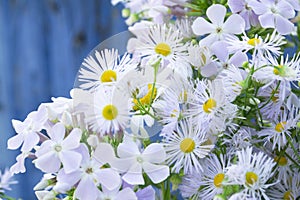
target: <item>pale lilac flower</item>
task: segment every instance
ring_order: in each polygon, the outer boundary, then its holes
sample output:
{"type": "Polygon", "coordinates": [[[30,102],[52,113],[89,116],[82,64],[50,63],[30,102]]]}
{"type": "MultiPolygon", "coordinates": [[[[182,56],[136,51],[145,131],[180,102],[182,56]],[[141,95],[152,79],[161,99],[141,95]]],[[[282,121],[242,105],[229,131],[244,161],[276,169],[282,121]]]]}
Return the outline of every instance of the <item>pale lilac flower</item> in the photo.
{"type": "Polygon", "coordinates": [[[44,106],[40,106],[37,111],[34,111],[29,114],[26,119],[22,122],[18,120],[12,120],[12,123],[14,128],[17,133],[18,134],[14,136],[9,139],[7,143],[8,149],[16,149],[20,147],[22,144],[21,151],[23,152],[27,152],[31,151],[33,147],[37,145],[39,142],[40,138],[38,134],[44,127],[45,124],[48,119],[47,118],[47,111],[44,106]]]}
{"type": "Polygon", "coordinates": [[[79,147],[82,133],[81,129],[74,128],[65,139],[66,131],[64,125],[61,123],[56,123],[48,132],[49,137],[50,135],[50,140],[45,141],[37,151],[36,154],[37,158],[35,161],[35,166],[45,172],[50,173],[57,172],[60,168],[62,162],[64,170],[68,173],[72,172],[78,169],[81,161],[82,157],[79,153],[74,151],[75,149],[79,147]]]}
{"type": "Polygon", "coordinates": [[[165,180],[169,175],[169,167],[165,165],[161,164],[165,161],[166,157],[166,153],[162,145],[163,144],[153,143],[146,147],[144,151],[141,153],[137,144],[131,140],[126,140],[118,146],[117,151],[119,158],[116,158],[114,151],[111,145],[104,143],[100,143],[96,149],[94,155],[95,159],[104,164],[109,163],[113,168],[122,173],[124,173],[123,180],[132,185],[141,184],[145,184],[144,179],[142,173],[145,172],[154,184],[159,183],[165,180]]]}
{"type": "Polygon", "coordinates": [[[53,189],[57,191],[63,193],[69,190],[74,186],[76,186],[74,194],[74,198],[81,200],[95,200],[99,198],[100,192],[98,187],[101,183],[102,188],[106,188],[109,190],[113,190],[117,187],[119,188],[121,184],[121,179],[118,173],[113,170],[109,168],[101,168],[102,165],[95,160],[91,158],[86,146],[82,144],[78,150],[82,156],[82,160],[79,168],[74,171],[70,173],[67,173],[64,168],[60,170],[57,176],[57,184],[53,189]]]}
{"type": "Polygon", "coordinates": [[[139,200],[151,200],[155,199],[155,191],[152,186],[150,186],[150,185],[142,189],[137,191],[136,194],[139,200]]]}
{"type": "Polygon", "coordinates": [[[194,22],[192,26],[193,31],[197,35],[204,36],[202,35],[210,34],[203,39],[199,42],[204,46],[208,46],[217,41],[226,39],[229,36],[236,34],[241,34],[245,29],[245,22],[243,18],[237,14],[233,14],[224,22],[225,17],[226,13],[226,7],[222,5],[216,4],[214,4],[207,9],[206,13],[208,18],[211,22],[211,23],[202,17],[198,17],[194,22]]]}
{"type": "Polygon", "coordinates": [[[256,26],[259,24],[258,20],[258,16],[254,13],[253,9],[249,6],[249,2],[252,0],[228,0],[228,5],[232,12],[232,13],[236,13],[240,15],[245,21],[246,30],[250,29],[251,26],[256,26]]]}
{"type": "Polygon", "coordinates": [[[13,175],[8,169],[5,169],[4,173],[3,174],[0,170],[0,193],[4,193],[4,190],[11,190],[10,185],[13,184],[17,184],[18,182],[12,179],[13,175]]]}
{"type": "Polygon", "coordinates": [[[290,4],[291,4],[291,5],[296,11],[300,11],[300,4],[299,0],[284,0],[287,2],[290,4]]]}
{"type": "Polygon", "coordinates": [[[263,28],[275,28],[280,34],[285,35],[291,33],[294,29],[294,25],[289,19],[293,18],[295,15],[295,11],[291,4],[287,2],[284,0],[277,1],[273,0],[262,0],[260,1],[250,1],[249,4],[257,15],[259,15],[258,19],[260,23],[263,28]]]}

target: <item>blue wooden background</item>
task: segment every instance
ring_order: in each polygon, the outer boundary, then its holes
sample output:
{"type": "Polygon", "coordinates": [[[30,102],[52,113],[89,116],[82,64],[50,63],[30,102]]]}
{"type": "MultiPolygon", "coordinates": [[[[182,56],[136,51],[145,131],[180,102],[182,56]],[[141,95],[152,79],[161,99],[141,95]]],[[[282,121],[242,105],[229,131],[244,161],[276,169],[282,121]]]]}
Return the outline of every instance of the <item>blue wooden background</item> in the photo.
{"type": "MultiPolygon", "coordinates": [[[[15,134],[11,126],[11,119],[15,119],[24,120],[27,114],[38,107],[41,102],[49,102],[52,96],[69,96],[69,90],[72,89],[76,74],[83,60],[94,47],[102,41],[117,33],[127,29],[126,25],[120,15],[121,5],[114,7],[110,4],[110,0],[0,0],[0,132],[1,136],[0,145],[0,170],[15,163],[15,157],[20,151],[11,151],[6,149],[6,143],[7,139],[15,134]]],[[[30,160],[27,160],[27,174],[15,175],[20,184],[11,186],[14,191],[7,193],[14,197],[20,197],[26,200],[31,200],[36,199],[32,189],[39,180],[42,174],[38,170],[33,167],[30,160]]]]}

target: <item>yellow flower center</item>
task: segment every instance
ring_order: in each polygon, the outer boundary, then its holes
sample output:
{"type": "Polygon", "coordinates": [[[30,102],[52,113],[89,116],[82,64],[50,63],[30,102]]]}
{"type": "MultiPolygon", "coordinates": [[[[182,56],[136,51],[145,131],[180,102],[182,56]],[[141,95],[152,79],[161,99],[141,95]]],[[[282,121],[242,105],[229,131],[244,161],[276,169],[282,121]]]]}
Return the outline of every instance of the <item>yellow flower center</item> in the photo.
{"type": "Polygon", "coordinates": [[[189,138],[186,138],[182,140],[180,144],[180,150],[185,153],[189,153],[193,151],[195,147],[195,143],[193,139],[189,138]]]}
{"type": "Polygon", "coordinates": [[[287,165],[288,161],[287,161],[286,157],[280,156],[281,157],[276,156],[274,159],[274,161],[278,163],[278,165],[283,166],[287,165]]]}
{"type": "Polygon", "coordinates": [[[146,95],[141,98],[136,99],[135,97],[133,100],[134,105],[133,108],[134,110],[138,110],[140,106],[150,105],[155,97],[156,97],[157,93],[157,89],[155,87],[153,90],[153,86],[152,84],[148,84],[148,91],[146,95]]]}
{"type": "Polygon", "coordinates": [[[216,101],[213,99],[211,98],[207,100],[203,105],[203,110],[207,113],[211,113],[212,109],[216,107],[216,101]]]}
{"type": "Polygon", "coordinates": [[[160,43],[155,46],[155,51],[156,53],[164,56],[168,56],[171,52],[171,48],[168,44],[164,43],[160,43]]]}
{"type": "Polygon", "coordinates": [[[275,130],[280,133],[281,132],[284,130],[284,126],[286,125],[286,122],[279,122],[277,125],[276,123],[275,130]]]}
{"type": "Polygon", "coordinates": [[[215,175],[214,178],[214,186],[218,188],[222,186],[222,181],[224,180],[225,174],[223,173],[219,173],[215,175]]]}
{"type": "Polygon", "coordinates": [[[112,82],[117,80],[117,75],[115,71],[113,70],[105,70],[102,74],[100,79],[102,83],[108,82],[112,82]]]}
{"type": "Polygon", "coordinates": [[[282,65],[277,65],[279,66],[274,66],[273,72],[275,75],[284,76],[285,76],[285,67],[282,65]]]}
{"type": "Polygon", "coordinates": [[[248,185],[252,185],[258,181],[258,177],[256,173],[252,172],[247,172],[245,176],[246,176],[246,184],[248,185]]]}
{"type": "Polygon", "coordinates": [[[117,108],[113,105],[111,104],[106,105],[103,109],[102,113],[103,117],[107,120],[113,120],[117,117],[118,113],[118,112],[117,108]]]}
{"type": "Polygon", "coordinates": [[[283,196],[283,200],[294,200],[294,198],[290,190],[286,192],[285,192],[283,196]]]}
{"type": "Polygon", "coordinates": [[[260,44],[261,40],[260,42],[260,39],[256,38],[251,38],[253,39],[249,39],[247,43],[250,45],[255,46],[258,44],[260,44]]]}

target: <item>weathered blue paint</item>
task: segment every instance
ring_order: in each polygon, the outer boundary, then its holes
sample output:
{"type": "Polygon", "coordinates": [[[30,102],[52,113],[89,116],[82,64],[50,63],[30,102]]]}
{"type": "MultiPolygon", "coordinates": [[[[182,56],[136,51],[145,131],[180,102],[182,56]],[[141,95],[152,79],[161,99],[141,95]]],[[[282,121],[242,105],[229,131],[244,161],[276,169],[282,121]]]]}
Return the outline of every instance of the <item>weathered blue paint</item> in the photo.
{"type": "MultiPolygon", "coordinates": [[[[120,10],[121,6],[113,7],[108,0],[1,0],[0,3],[0,133],[1,135],[0,146],[1,155],[0,160],[0,169],[12,165],[15,161],[15,156],[20,152],[16,151],[10,151],[6,149],[6,143],[7,139],[15,134],[11,126],[10,119],[15,119],[24,120],[27,114],[38,107],[40,103],[50,101],[50,97],[55,96],[69,96],[69,90],[72,89],[76,74],[85,56],[97,45],[102,41],[111,36],[126,29],[124,21],[120,16],[120,10]]],[[[15,197],[20,197],[25,200],[29,200],[35,199],[32,189],[41,177],[41,173],[36,170],[28,159],[27,163],[27,174],[15,176],[19,182],[18,186],[13,186],[14,191],[9,193],[15,197]]]]}

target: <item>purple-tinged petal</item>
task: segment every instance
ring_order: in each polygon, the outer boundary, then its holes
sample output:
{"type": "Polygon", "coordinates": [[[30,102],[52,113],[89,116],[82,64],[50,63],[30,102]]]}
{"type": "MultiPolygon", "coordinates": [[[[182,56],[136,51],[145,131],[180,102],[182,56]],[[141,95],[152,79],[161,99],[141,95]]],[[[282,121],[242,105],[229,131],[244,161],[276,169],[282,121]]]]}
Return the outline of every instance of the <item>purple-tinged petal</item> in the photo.
{"type": "Polygon", "coordinates": [[[229,53],[227,49],[228,45],[225,41],[217,41],[219,42],[215,42],[211,47],[212,52],[214,53],[221,62],[223,62],[227,61],[229,57],[229,53]]]}
{"type": "Polygon", "coordinates": [[[74,185],[79,181],[82,176],[81,177],[82,173],[82,172],[78,170],[67,174],[64,169],[61,169],[58,173],[57,177],[57,181],[60,183],[65,183],[72,187],[74,185]]]}
{"type": "Polygon", "coordinates": [[[210,47],[213,43],[218,41],[220,40],[220,36],[218,34],[214,33],[211,34],[200,40],[200,46],[205,47],[210,47]]]}
{"type": "Polygon", "coordinates": [[[48,133],[48,134],[52,140],[56,142],[60,142],[63,141],[63,140],[65,136],[65,128],[63,124],[62,123],[58,123],[54,125],[48,133]]]}
{"type": "Polygon", "coordinates": [[[71,132],[65,139],[64,141],[63,139],[62,145],[64,149],[73,149],[77,148],[80,144],[80,140],[82,135],[82,131],[79,129],[78,128],[74,128],[71,132]]]}
{"type": "Polygon", "coordinates": [[[287,19],[279,15],[276,15],[276,19],[275,17],[276,23],[275,21],[276,25],[276,29],[280,34],[285,35],[290,33],[294,31],[294,24],[287,19]]]}
{"type": "Polygon", "coordinates": [[[151,200],[155,199],[155,191],[152,186],[150,186],[150,185],[142,189],[137,191],[136,194],[139,200],[151,200]]]}
{"type": "Polygon", "coordinates": [[[230,9],[232,12],[232,13],[236,13],[242,11],[245,7],[245,2],[243,1],[232,0],[228,0],[228,5],[230,9]]]}
{"type": "Polygon", "coordinates": [[[58,172],[58,171],[60,167],[61,163],[59,159],[55,154],[53,151],[51,151],[37,158],[34,162],[34,163],[36,167],[44,172],[49,173],[53,173],[58,172]]]}
{"type": "Polygon", "coordinates": [[[259,16],[259,21],[262,27],[265,28],[274,28],[275,26],[275,19],[274,15],[270,13],[267,13],[259,16]]]}
{"type": "Polygon", "coordinates": [[[223,5],[217,4],[215,4],[211,6],[207,9],[206,13],[211,22],[216,25],[219,26],[223,24],[226,13],[226,9],[223,5]]]}
{"type": "Polygon", "coordinates": [[[170,174],[170,171],[168,166],[162,165],[156,165],[148,162],[144,162],[143,164],[143,168],[145,172],[151,180],[152,182],[156,184],[161,182],[165,180],[170,174]]]}
{"type": "Polygon", "coordinates": [[[288,3],[285,1],[278,1],[277,6],[278,11],[280,14],[281,15],[285,18],[289,19],[294,17],[296,13],[295,12],[294,8],[288,3]]]}
{"type": "Polygon", "coordinates": [[[238,52],[237,52],[233,55],[232,56],[229,60],[229,63],[232,64],[237,67],[241,67],[244,62],[248,61],[248,57],[247,57],[246,53],[240,51],[238,52]]]}
{"type": "Polygon", "coordinates": [[[260,15],[264,14],[268,12],[268,8],[266,7],[267,6],[255,0],[251,0],[253,1],[249,1],[248,5],[250,6],[255,13],[255,14],[260,15]]]}
{"type": "Polygon", "coordinates": [[[12,123],[13,127],[17,133],[23,133],[24,130],[26,126],[24,123],[18,120],[14,120],[13,118],[12,123]]]}
{"type": "Polygon", "coordinates": [[[33,147],[38,144],[40,139],[38,135],[36,134],[38,133],[32,132],[27,134],[26,135],[24,139],[24,142],[21,148],[21,151],[26,152],[27,152],[31,151],[33,147]]]}
{"type": "Polygon", "coordinates": [[[124,188],[126,189],[121,190],[116,196],[115,198],[117,199],[128,200],[136,200],[138,199],[136,195],[133,190],[129,188],[124,188]]]}
{"type": "Polygon", "coordinates": [[[80,200],[96,200],[98,196],[99,192],[99,191],[94,182],[92,178],[93,177],[84,177],[79,183],[75,191],[74,196],[76,198],[80,200]]]}
{"type": "Polygon", "coordinates": [[[99,170],[96,174],[97,174],[97,179],[106,189],[111,190],[115,190],[116,188],[120,188],[120,187],[122,183],[120,175],[115,171],[111,169],[107,168],[108,169],[103,169],[99,170]]]}
{"type": "Polygon", "coordinates": [[[165,149],[164,149],[162,145],[157,143],[153,143],[146,147],[146,148],[142,154],[143,159],[151,163],[161,163],[165,161],[166,157],[165,149]]]}
{"type": "Polygon", "coordinates": [[[135,163],[129,170],[125,175],[123,175],[122,179],[128,183],[132,185],[138,185],[142,184],[143,185],[145,183],[142,175],[142,167],[140,163],[135,163]]]}
{"type": "Polygon", "coordinates": [[[237,14],[233,14],[226,20],[223,26],[223,31],[227,33],[238,34],[242,33],[245,29],[245,22],[243,18],[239,15],[237,14]]]}
{"type": "Polygon", "coordinates": [[[120,158],[133,157],[131,156],[139,155],[140,153],[139,149],[138,148],[137,143],[136,145],[133,141],[129,141],[125,143],[122,143],[118,146],[117,151],[117,153],[120,158]]]}
{"type": "Polygon", "coordinates": [[[23,142],[24,138],[23,134],[18,134],[10,138],[7,142],[7,148],[10,149],[18,149],[21,145],[23,142]]]}
{"type": "Polygon", "coordinates": [[[96,148],[94,152],[93,157],[95,160],[103,165],[107,163],[109,163],[109,164],[116,158],[115,153],[113,148],[110,144],[106,143],[99,143],[96,148]]]}
{"type": "Polygon", "coordinates": [[[214,32],[215,28],[216,27],[203,18],[202,17],[198,17],[193,23],[192,25],[192,29],[194,33],[194,34],[199,35],[203,35],[214,32]]]}
{"type": "Polygon", "coordinates": [[[70,173],[75,171],[79,169],[82,158],[81,154],[78,153],[74,151],[62,151],[59,153],[59,157],[63,165],[63,167],[66,173],[70,173]]]}

